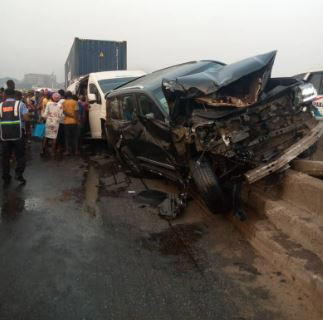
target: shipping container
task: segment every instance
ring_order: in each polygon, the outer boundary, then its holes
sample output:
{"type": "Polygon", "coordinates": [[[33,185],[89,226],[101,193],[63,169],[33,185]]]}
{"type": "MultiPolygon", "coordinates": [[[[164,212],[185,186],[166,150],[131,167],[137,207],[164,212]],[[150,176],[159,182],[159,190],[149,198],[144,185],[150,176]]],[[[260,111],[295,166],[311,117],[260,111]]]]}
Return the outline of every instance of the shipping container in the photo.
{"type": "Polygon", "coordinates": [[[123,70],[127,69],[127,41],[111,41],[95,40],[75,38],[67,59],[65,65],[65,83],[66,87],[78,78],[93,72],[123,70]]]}

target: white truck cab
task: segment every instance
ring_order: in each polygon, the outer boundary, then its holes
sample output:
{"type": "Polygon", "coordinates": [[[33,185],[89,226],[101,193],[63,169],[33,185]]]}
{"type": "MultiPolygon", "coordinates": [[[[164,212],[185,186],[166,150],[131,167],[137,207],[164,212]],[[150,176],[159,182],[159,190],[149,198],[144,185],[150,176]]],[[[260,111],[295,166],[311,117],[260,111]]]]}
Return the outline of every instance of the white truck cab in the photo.
{"type": "Polygon", "coordinates": [[[69,86],[67,90],[78,95],[86,95],[89,103],[89,122],[91,133],[91,137],[94,139],[102,139],[103,125],[106,118],[106,104],[105,95],[110,91],[132,80],[145,75],[146,73],[142,71],[133,71],[125,70],[123,71],[108,71],[91,73],[88,75],[83,77],[69,86]]]}

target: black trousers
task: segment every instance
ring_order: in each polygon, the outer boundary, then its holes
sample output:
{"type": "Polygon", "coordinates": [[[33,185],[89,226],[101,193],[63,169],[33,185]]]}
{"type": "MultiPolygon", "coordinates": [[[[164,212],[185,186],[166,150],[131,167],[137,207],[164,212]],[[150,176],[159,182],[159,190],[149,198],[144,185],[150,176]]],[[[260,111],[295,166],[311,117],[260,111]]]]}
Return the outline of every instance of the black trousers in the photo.
{"type": "Polygon", "coordinates": [[[78,125],[76,124],[64,124],[65,135],[66,143],[66,151],[68,152],[75,153],[76,149],[77,151],[78,137],[78,125]]]}
{"type": "Polygon", "coordinates": [[[20,176],[23,175],[26,165],[26,142],[25,135],[24,137],[18,140],[12,141],[1,141],[2,149],[2,174],[4,179],[9,177],[10,175],[10,163],[11,157],[14,152],[16,160],[17,163],[15,171],[16,175],[20,176]]]}
{"type": "Polygon", "coordinates": [[[64,124],[60,123],[59,126],[57,138],[57,147],[63,149],[61,150],[65,150],[65,146],[66,144],[65,139],[65,135],[64,124]]]}

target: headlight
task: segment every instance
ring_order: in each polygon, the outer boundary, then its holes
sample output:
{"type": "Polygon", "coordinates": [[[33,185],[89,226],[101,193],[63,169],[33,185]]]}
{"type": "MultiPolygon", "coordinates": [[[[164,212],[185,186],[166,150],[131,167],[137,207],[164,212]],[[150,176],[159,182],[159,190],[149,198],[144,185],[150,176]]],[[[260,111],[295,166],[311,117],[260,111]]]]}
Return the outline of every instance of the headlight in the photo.
{"type": "Polygon", "coordinates": [[[314,86],[310,83],[304,83],[296,88],[295,97],[296,101],[294,101],[298,104],[305,103],[311,101],[317,96],[317,92],[314,86]]]}

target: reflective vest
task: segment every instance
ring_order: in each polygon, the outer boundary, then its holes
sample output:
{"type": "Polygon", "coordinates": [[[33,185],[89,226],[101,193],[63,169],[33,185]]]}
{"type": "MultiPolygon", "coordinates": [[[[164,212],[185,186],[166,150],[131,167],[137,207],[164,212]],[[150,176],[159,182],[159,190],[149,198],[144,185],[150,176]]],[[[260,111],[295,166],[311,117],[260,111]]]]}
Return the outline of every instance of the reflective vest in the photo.
{"type": "Polygon", "coordinates": [[[22,139],[22,125],[20,111],[20,101],[11,100],[0,103],[0,139],[4,141],[17,140],[22,139]]]}

